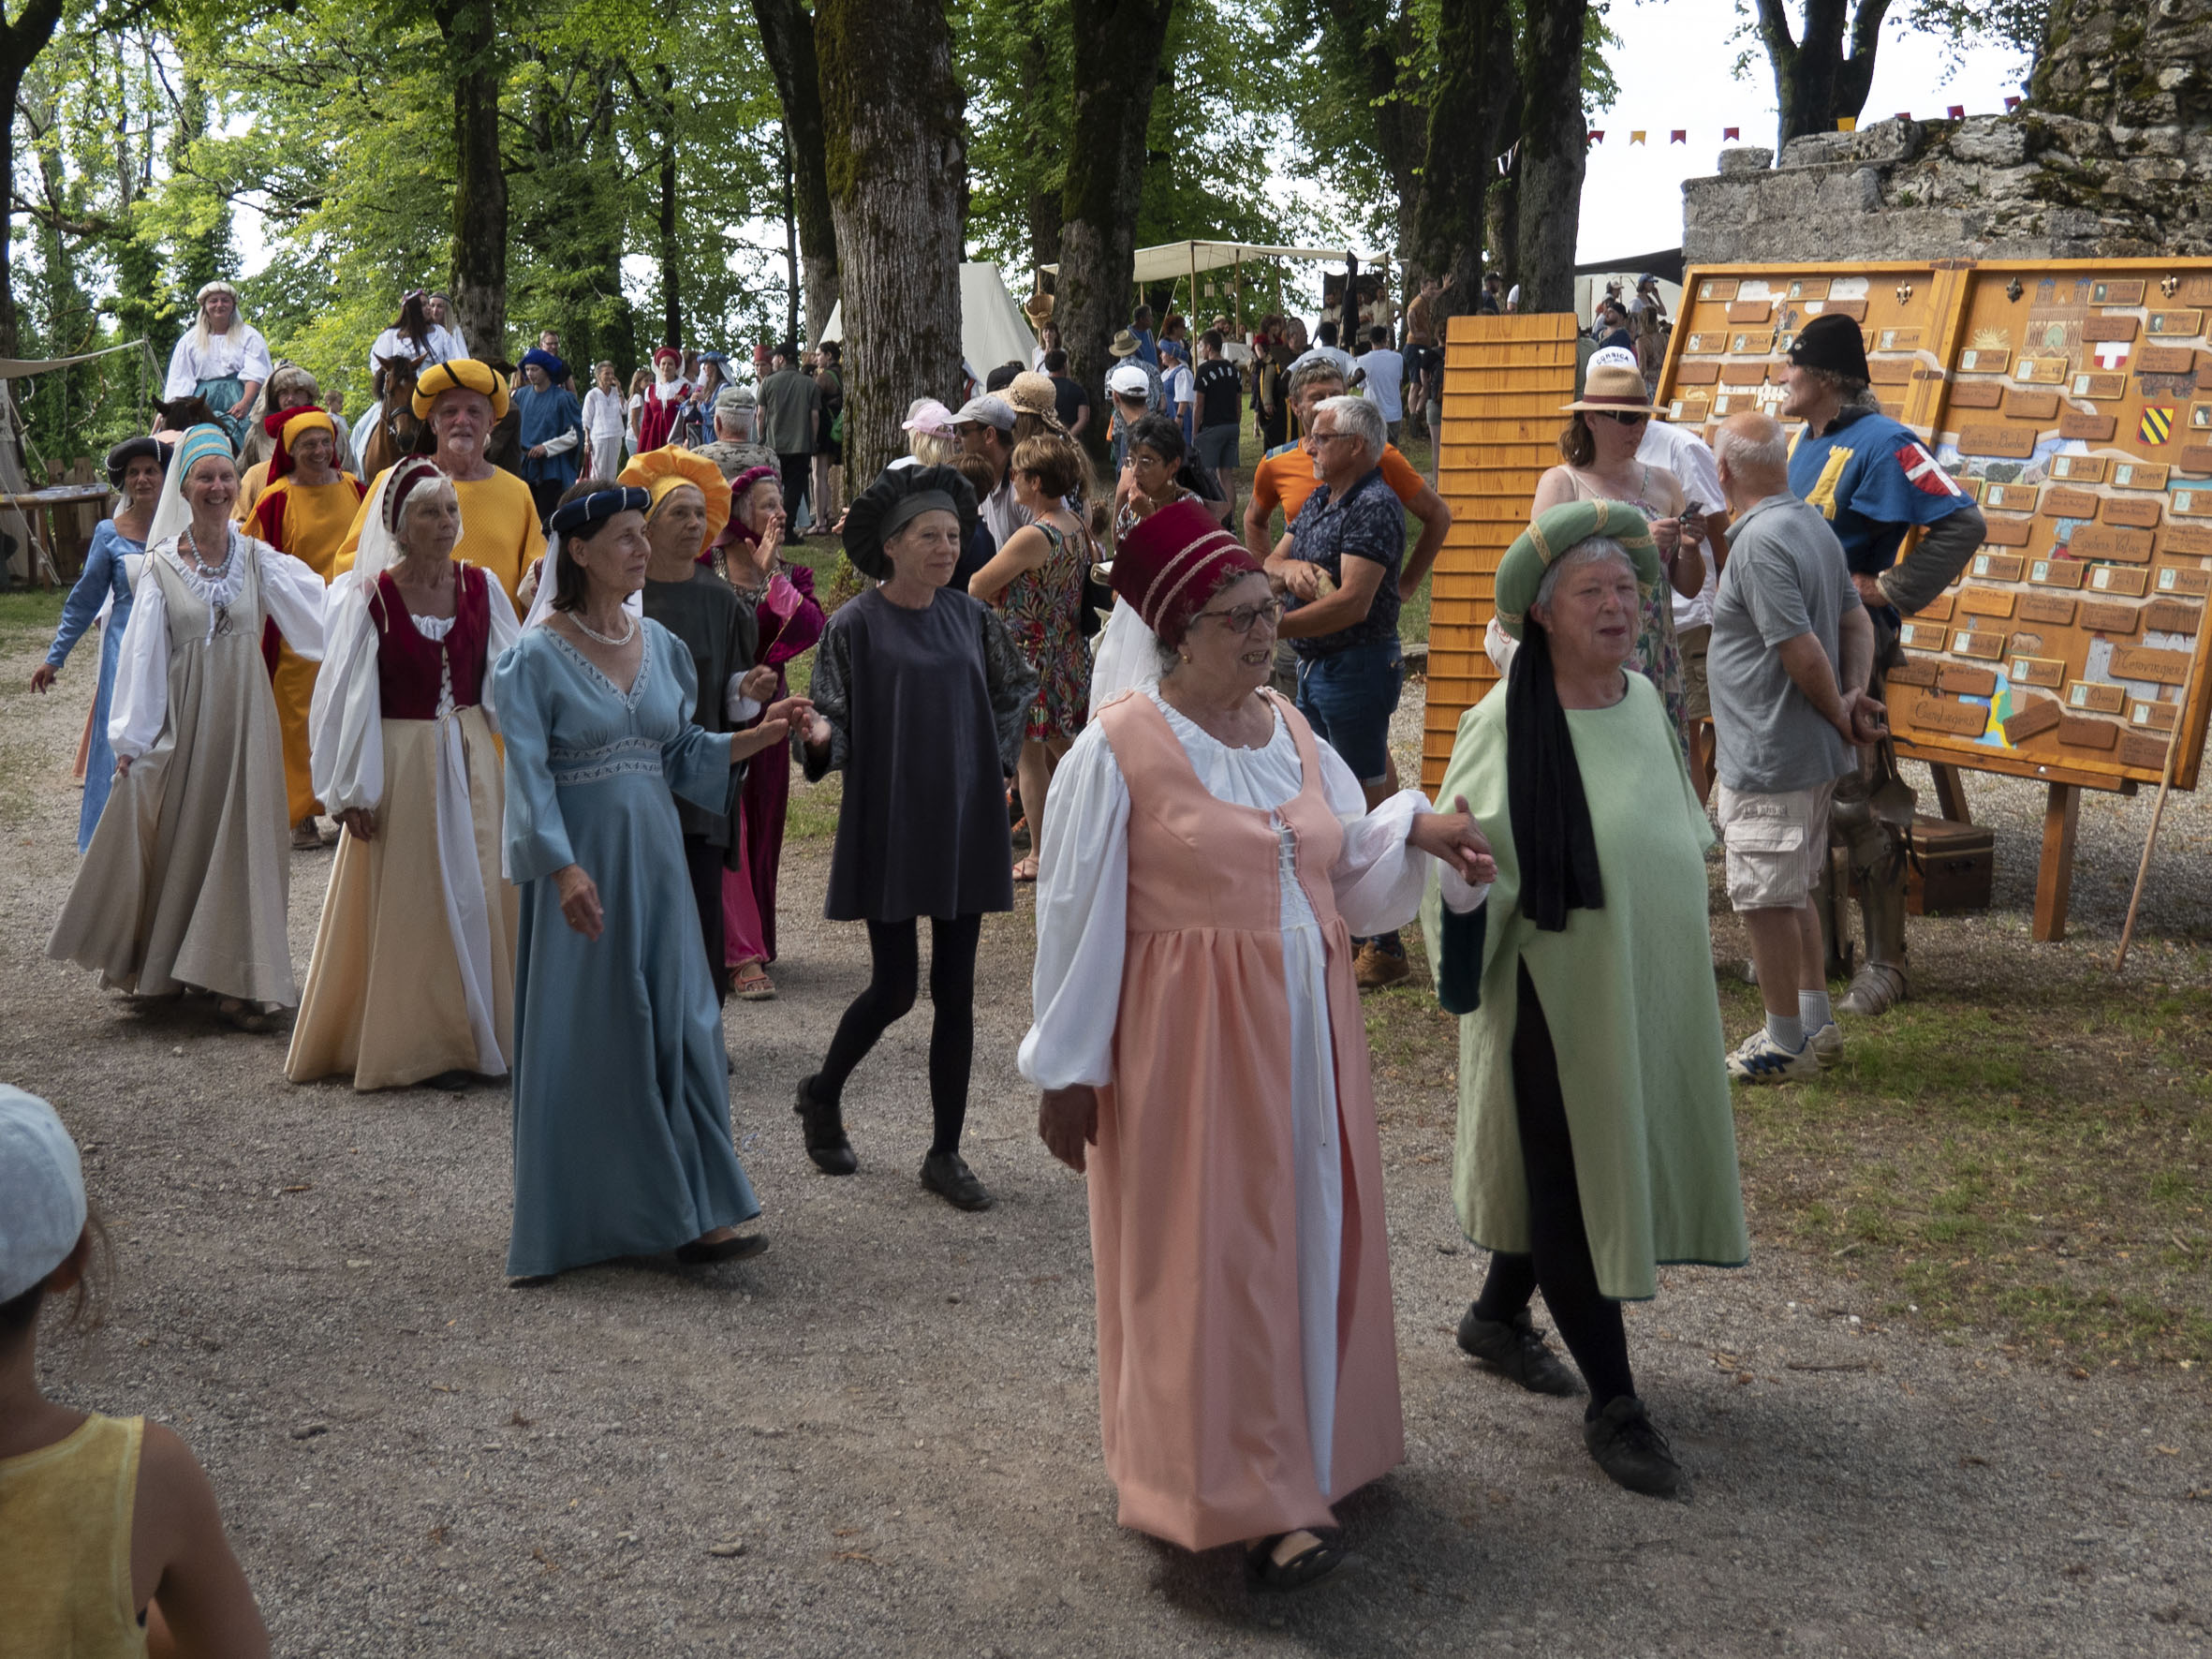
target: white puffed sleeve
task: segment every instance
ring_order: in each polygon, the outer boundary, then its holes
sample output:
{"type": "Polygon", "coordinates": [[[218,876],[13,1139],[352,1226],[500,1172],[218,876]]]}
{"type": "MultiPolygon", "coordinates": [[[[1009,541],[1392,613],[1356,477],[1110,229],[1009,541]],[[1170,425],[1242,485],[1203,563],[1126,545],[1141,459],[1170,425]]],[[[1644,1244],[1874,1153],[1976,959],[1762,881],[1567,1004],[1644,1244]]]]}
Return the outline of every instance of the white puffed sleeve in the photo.
{"type": "Polygon", "coordinates": [[[240,377],[242,381],[265,383],[273,372],[273,360],[265,339],[257,329],[245,325],[241,348],[242,363],[240,377]]]}
{"type": "Polygon", "coordinates": [[[1486,626],[1484,635],[1484,651],[1497,673],[1501,676],[1510,674],[1512,663],[1521,644],[1505,631],[1497,617],[1493,615],[1486,626]]]}
{"type": "Polygon", "coordinates": [[[1445,904],[1458,913],[1473,910],[1487,895],[1487,885],[1471,886],[1453,871],[1410,845],[1407,838],[1416,818],[1436,810],[1422,791],[1404,789],[1368,810],[1361,785],[1333,747],[1318,744],[1324,797],[1345,829],[1344,846],[1331,875],[1335,902],[1349,930],[1356,937],[1378,935],[1407,925],[1417,917],[1430,867],[1438,867],[1445,904]]]}
{"type": "Polygon", "coordinates": [[[249,537],[249,543],[258,565],[262,600],[270,615],[295,654],[307,659],[320,659],[323,655],[323,630],[330,595],[322,578],[304,562],[249,537]]]}
{"type": "Polygon", "coordinates": [[[366,600],[369,590],[348,570],[332,587],[324,654],[312,696],[309,721],[311,779],[316,794],[332,818],[356,808],[374,810],[380,803],[384,788],[377,631],[366,600]]]}
{"type": "Polygon", "coordinates": [[[1040,866],[1036,889],[1038,941],[1033,976],[1033,1025],[1020,1045],[1017,1062],[1022,1074],[1043,1089],[1109,1083],[1127,938],[1129,793],[1101,726],[1093,722],[1074,743],[1055,772],[1044,816],[1040,866]]]}
{"type": "Polygon", "coordinates": [[[499,727],[494,693],[494,667],[503,654],[520,639],[523,626],[501,583],[490,579],[485,584],[489,607],[489,636],[479,693],[479,702],[488,724],[495,734],[499,727]]]}
{"type": "Polygon", "coordinates": [[[743,681],[750,670],[730,675],[724,688],[724,713],[733,729],[746,726],[762,712],[764,704],[741,693],[743,681]]]}
{"type": "Polygon", "coordinates": [[[111,700],[109,733],[111,749],[119,756],[136,759],[151,749],[159,736],[166,719],[170,646],[164,588],[155,576],[150,558],[141,564],[130,615],[120,644],[111,700]]]}

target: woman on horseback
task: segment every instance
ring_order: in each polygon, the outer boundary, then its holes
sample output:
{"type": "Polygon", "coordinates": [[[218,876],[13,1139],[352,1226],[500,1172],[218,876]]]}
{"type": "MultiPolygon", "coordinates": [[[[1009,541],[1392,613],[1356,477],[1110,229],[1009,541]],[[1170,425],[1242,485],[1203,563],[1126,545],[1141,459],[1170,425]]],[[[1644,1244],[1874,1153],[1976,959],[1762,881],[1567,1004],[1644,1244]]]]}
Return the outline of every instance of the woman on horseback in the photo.
{"type": "Polygon", "coordinates": [[[235,449],[243,437],[247,415],[259,390],[272,372],[271,355],[263,336],[239,315],[237,289],[218,279],[203,286],[196,296],[199,315],[193,328],[179,339],[172,353],[163,400],[203,398],[215,422],[223,429],[235,449]]]}

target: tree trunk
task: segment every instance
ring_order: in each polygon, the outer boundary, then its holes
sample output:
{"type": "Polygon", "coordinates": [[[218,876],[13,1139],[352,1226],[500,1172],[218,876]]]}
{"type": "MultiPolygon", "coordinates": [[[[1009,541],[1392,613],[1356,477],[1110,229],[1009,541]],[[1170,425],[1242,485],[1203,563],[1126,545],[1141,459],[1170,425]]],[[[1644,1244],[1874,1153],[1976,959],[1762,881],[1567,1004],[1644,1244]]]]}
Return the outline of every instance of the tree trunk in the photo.
{"type": "Polygon", "coordinates": [[[1519,238],[1518,220],[1522,155],[1519,144],[1515,143],[1505,172],[1491,184],[1485,206],[1485,238],[1491,270],[1503,277],[1508,292],[1520,278],[1519,238]]]}
{"type": "MultiPolygon", "coordinates": [[[[1515,85],[1510,0],[1441,0],[1437,44],[1438,65],[1429,105],[1426,153],[1420,182],[1416,257],[1423,272],[1449,283],[1438,302],[1438,327],[1454,313],[1474,311],[1479,301],[1483,269],[1485,194],[1494,176],[1499,133],[1510,128],[1515,85]]],[[[1543,0],[1528,0],[1531,16],[1542,8],[1543,0]]],[[[1572,6],[1579,30],[1581,0],[1572,6]]]]}
{"type": "Polygon", "coordinates": [[[1586,164],[1587,128],[1582,94],[1586,0],[1554,0],[1527,6],[1521,56],[1523,84],[1518,230],[1523,312],[1571,312],[1574,308],[1574,271],[1580,200],[1586,164]]]}
{"type": "Polygon", "coordinates": [[[840,267],[839,289],[856,303],[843,317],[847,474],[861,488],[905,448],[899,427],[910,401],[920,395],[951,398],[960,384],[959,215],[966,163],[962,91],[953,78],[951,33],[942,0],[822,0],[816,20],[826,176],[840,267]]]}
{"type": "Polygon", "coordinates": [[[1408,95],[1414,87],[1401,89],[1402,67],[1418,50],[1412,5],[1403,3],[1386,22],[1379,22],[1359,0],[1326,0],[1326,10],[1336,27],[1342,31],[1362,70],[1361,89],[1373,111],[1373,142],[1395,198],[1396,254],[1408,293],[1417,289],[1424,270],[1419,265],[1418,204],[1427,130],[1427,110],[1408,95]]]}
{"type": "MultiPolygon", "coordinates": [[[[15,111],[23,75],[52,38],[61,12],[61,0],[31,0],[20,17],[10,23],[0,10],[0,107],[9,117],[0,123],[0,182],[15,178],[15,111]]],[[[11,189],[5,213],[0,215],[0,357],[18,356],[20,344],[19,317],[12,288],[12,235],[13,198],[11,189]]],[[[4,549],[8,556],[23,552],[25,575],[36,573],[36,557],[27,548],[27,524],[20,513],[11,513],[2,522],[15,546],[4,549]]],[[[0,444],[5,444],[19,467],[21,458],[18,433],[13,420],[0,421],[0,444]]],[[[12,569],[0,559],[0,585],[12,581],[12,569]]]]}
{"type": "Polygon", "coordinates": [[[801,285],[799,248],[793,197],[792,161],[787,128],[780,150],[780,179],[782,214],[785,229],[787,277],[787,292],[785,341],[804,345],[810,343],[809,337],[803,337],[800,326],[801,285]]]}
{"type": "Polygon", "coordinates": [[[1792,138],[1835,130],[1836,119],[1860,115],[1869,93],[1880,27],[1892,0],[1804,0],[1802,38],[1793,37],[1784,0],[1758,0],[1757,28],[1773,67],[1779,114],[1776,157],[1792,138]],[[1850,56],[1844,55],[1848,22],[1850,56]]]}
{"type": "Polygon", "coordinates": [[[452,305],[473,352],[481,358],[503,357],[507,341],[509,195],[500,151],[499,108],[500,81],[495,0],[450,0],[438,10],[437,19],[453,77],[455,155],[451,280],[452,305]]]}
{"type": "MultiPolygon", "coordinates": [[[[1097,410],[1110,408],[1103,387],[1112,336],[1126,321],[1151,110],[1174,0],[1070,0],[1074,62],[1084,67],[1075,83],[1063,204],[1060,270],[1054,314],[1070,360],[1069,374],[1084,385],[1097,410]]],[[[1096,460],[1110,453],[1106,420],[1093,419],[1083,439],[1096,460]]]]}
{"type": "Polygon", "coordinates": [[[663,65],[656,68],[662,143],[658,168],[658,188],[656,228],[662,318],[661,344],[682,350],[683,343],[679,225],[679,200],[672,70],[663,65]]]}
{"type": "Polygon", "coordinates": [[[809,340],[818,340],[840,296],[838,242],[826,172],[822,79],[818,54],[816,20],[807,13],[804,0],[753,0],[753,9],[784,114],[785,132],[792,167],[809,340]]]}

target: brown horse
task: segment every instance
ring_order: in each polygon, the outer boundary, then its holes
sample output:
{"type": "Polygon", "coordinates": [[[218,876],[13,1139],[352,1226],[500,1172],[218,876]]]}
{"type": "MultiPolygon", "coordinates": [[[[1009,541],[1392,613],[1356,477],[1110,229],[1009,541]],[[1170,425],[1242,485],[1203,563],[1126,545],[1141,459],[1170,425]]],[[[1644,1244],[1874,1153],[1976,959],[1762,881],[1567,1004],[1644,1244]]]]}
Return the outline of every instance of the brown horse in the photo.
{"type": "Polygon", "coordinates": [[[435,444],[427,422],[414,414],[412,401],[419,376],[418,364],[409,358],[379,356],[376,360],[383,382],[383,393],[376,422],[363,446],[364,481],[370,481],[406,455],[430,452],[435,444]]]}
{"type": "Polygon", "coordinates": [[[155,415],[152,432],[184,431],[196,425],[216,423],[215,413],[204,398],[197,394],[168,401],[155,400],[152,406],[155,415]]]}

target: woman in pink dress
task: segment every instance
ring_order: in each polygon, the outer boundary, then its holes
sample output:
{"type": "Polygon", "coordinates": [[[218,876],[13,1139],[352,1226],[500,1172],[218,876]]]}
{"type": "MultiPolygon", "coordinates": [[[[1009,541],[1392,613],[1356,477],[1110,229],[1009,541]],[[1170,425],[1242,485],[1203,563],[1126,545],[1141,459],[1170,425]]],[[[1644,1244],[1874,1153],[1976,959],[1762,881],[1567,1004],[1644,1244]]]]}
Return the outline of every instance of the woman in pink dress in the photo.
{"type": "Polygon", "coordinates": [[[1242,1542],[1254,1589],[1298,1590],[1345,1564],[1332,1505],[1404,1458],[1379,1135],[1349,936],[1413,916],[1436,861],[1451,908],[1472,909],[1494,873],[1486,845],[1465,813],[1437,814],[1415,790],[1369,808],[1353,775],[1286,701],[1266,691],[1280,607],[1258,564],[1197,500],[1158,511],[1121,539],[1113,585],[1158,639],[1161,677],[1102,706],[1064,759],[1048,804],[1038,899],[1035,1021],[1019,1052],[1022,1073],[1043,1090],[1039,1130],[1055,1157],[1089,1174],[1104,1454],[1125,1524],[1195,1551],[1242,1542]]]}
{"type": "MultiPolygon", "coordinates": [[[[732,481],[732,509],[728,526],[706,555],[754,613],[759,630],[757,663],[778,671],[773,703],[789,694],[785,665],[816,644],[824,628],[825,615],[815,598],[813,570],[780,557],[786,522],[779,474],[762,466],[739,474],[732,481]]],[[[750,763],[740,795],[741,867],[726,872],[724,892],[725,944],[735,996],[747,1000],[772,1000],[777,992],[765,969],[775,957],[776,887],[789,790],[789,757],[764,753],[750,763]]]]}

